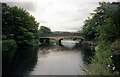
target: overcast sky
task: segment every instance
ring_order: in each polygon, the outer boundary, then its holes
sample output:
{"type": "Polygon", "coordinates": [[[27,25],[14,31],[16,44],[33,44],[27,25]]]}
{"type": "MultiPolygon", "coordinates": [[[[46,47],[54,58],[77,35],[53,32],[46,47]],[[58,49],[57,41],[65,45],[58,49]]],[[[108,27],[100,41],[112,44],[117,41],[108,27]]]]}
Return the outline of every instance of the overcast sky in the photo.
{"type": "Polygon", "coordinates": [[[93,11],[97,6],[98,8],[98,2],[102,2],[103,1],[107,2],[120,1],[118,0],[0,0],[0,2],[6,2],[11,6],[15,6],[15,5],[19,7],[21,7],[25,9],[36,18],[36,22],[37,20],[40,24],[39,26],[43,25],[48,27],[53,31],[75,31],[80,30],[82,26],[84,21],[89,17],[90,17],[90,13],[93,13],[93,11]]]}

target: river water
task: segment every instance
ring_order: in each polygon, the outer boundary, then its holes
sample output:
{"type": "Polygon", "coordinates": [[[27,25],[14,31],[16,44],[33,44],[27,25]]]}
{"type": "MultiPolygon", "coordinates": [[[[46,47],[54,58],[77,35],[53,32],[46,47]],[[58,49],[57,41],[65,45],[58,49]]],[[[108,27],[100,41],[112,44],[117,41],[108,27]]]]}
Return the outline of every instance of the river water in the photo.
{"type": "Polygon", "coordinates": [[[87,74],[81,69],[81,67],[85,69],[86,69],[87,65],[85,64],[89,63],[88,57],[89,58],[92,54],[92,50],[91,52],[90,48],[86,47],[83,46],[76,41],[62,40],[62,45],[43,46],[38,47],[40,48],[18,49],[16,55],[12,61],[6,65],[4,61],[4,68],[3,72],[8,74],[21,75],[83,75],[87,74]],[[12,72],[10,71],[13,70],[12,72]]]}

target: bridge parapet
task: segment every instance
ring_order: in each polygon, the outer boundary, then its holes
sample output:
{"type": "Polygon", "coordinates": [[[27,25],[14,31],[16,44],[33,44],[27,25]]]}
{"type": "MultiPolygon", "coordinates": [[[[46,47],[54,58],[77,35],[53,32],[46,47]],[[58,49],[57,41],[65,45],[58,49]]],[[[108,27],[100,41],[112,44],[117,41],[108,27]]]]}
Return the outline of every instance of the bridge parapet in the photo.
{"type": "Polygon", "coordinates": [[[61,44],[61,40],[64,38],[81,38],[83,40],[85,38],[83,38],[81,33],[51,33],[47,34],[49,33],[45,34],[45,33],[39,36],[41,37],[38,38],[42,39],[47,38],[51,39],[55,39],[57,43],[61,44]]]}
{"type": "Polygon", "coordinates": [[[65,36],[82,36],[81,33],[46,33],[48,34],[45,33],[39,36],[42,37],[53,37],[60,36],[58,37],[65,36]]]}

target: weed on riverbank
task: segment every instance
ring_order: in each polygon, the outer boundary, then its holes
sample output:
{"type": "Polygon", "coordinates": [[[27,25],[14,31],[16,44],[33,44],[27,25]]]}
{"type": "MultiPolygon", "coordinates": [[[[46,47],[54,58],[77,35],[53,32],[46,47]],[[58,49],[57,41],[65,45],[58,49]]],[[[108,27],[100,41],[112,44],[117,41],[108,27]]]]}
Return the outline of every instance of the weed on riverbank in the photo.
{"type": "Polygon", "coordinates": [[[93,57],[90,65],[89,63],[88,72],[90,75],[116,75],[117,74],[118,76],[119,73],[120,72],[115,69],[119,66],[115,66],[114,64],[115,62],[113,60],[113,56],[115,52],[116,48],[120,42],[116,41],[113,43],[100,42],[98,46],[95,47],[95,54],[94,59],[93,57]]]}

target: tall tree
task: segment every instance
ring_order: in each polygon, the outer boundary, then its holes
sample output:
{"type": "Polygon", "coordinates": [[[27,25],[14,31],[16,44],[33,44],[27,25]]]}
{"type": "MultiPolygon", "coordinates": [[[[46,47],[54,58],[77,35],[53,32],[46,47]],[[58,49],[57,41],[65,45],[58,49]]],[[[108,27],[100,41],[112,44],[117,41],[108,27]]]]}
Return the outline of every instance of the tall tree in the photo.
{"type": "Polygon", "coordinates": [[[15,6],[16,7],[9,7],[7,4],[3,3],[2,6],[2,12],[3,10],[2,15],[3,19],[2,17],[2,21],[3,29],[2,27],[3,33],[3,35],[7,36],[7,39],[15,39],[17,43],[17,44],[22,45],[32,45],[33,42],[34,44],[34,41],[37,37],[38,31],[38,27],[39,23],[36,21],[34,20],[36,19],[25,10],[23,8],[19,8],[15,6]]]}
{"type": "Polygon", "coordinates": [[[97,37],[101,38],[106,36],[106,38],[117,38],[120,34],[119,35],[120,31],[119,29],[120,29],[119,21],[120,23],[120,2],[115,2],[111,3],[107,2],[108,3],[104,2],[100,3],[102,2],[99,3],[100,6],[96,8],[98,9],[95,10],[95,13],[90,14],[93,15],[92,18],[88,18],[88,20],[86,20],[83,26],[82,33],[85,38],[89,40],[95,39],[97,37]],[[104,31],[105,31],[109,34],[114,36],[112,36],[110,37],[106,35],[104,31]],[[99,28],[101,27],[102,29],[99,28]]]}

